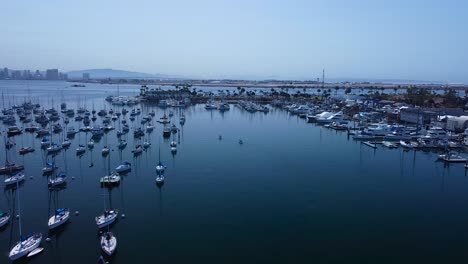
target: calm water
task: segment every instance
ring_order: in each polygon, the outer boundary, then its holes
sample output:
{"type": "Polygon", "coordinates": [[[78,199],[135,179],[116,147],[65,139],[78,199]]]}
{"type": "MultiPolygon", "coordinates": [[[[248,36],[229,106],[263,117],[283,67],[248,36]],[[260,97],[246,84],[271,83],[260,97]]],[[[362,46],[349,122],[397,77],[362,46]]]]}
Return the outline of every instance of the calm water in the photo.
{"type": "MultiPolygon", "coordinates": [[[[116,130],[112,131],[81,158],[74,155],[78,143],[84,144],[91,136],[81,133],[76,135],[70,148],[55,157],[60,170],[67,170],[69,177],[67,187],[59,193],[55,203],[49,196],[46,177],[41,172],[45,157],[35,136],[27,133],[14,138],[17,146],[9,152],[10,158],[25,165],[28,177],[20,189],[23,233],[41,232],[48,237],[47,219],[54,206],[66,207],[78,212],[65,227],[49,235],[53,241],[41,243],[45,249],[42,254],[23,261],[30,263],[95,263],[100,254],[99,234],[93,218],[103,211],[103,198],[127,215],[111,227],[118,239],[118,249],[110,263],[134,263],[150,261],[156,263],[372,263],[450,263],[468,260],[468,178],[462,165],[445,166],[434,161],[437,155],[430,153],[368,148],[347,138],[346,134],[313,125],[283,111],[273,109],[269,114],[244,112],[233,106],[229,112],[206,111],[201,104],[184,109],[187,120],[184,126],[179,125],[179,110],[175,110],[173,120],[181,130],[174,138],[179,142],[177,155],[171,155],[169,141],[162,138],[162,125],[158,124],[148,139],[153,145],[137,159],[130,152],[138,142],[134,141],[132,132],[126,136],[129,145],[120,153],[116,148],[116,130]],[[107,173],[107,161],[100,152],[106,141],[111,148],[110,163],[113,170],[123,159],[132,162],[132,172],[124,177],[120,186],[109,190],[100,188],[99,178],[107,173]],[[167,165],[165,185],[159,189],[155,184],[155,167],[158,161],[158,144],[160,144],[162,161],[167,165]],[[15,154],[22,145],[36,147],[36,152],[21,156],[15,154]],[[237,143],[242,137],[244,145],[237,143]]],[[[71,88],[67,82],[22,82],[0,81],[0,89],[11,103],[23,101],[23,96],[29,96],[44,105],[58,105],[64,100],[70,109],[85,105],[90,109],[112,108],[104,102],[105,95],[117,93],[117,86],[89,85],[85,88],[71,88]]],[[[0,263],[8,263],[7,253],[18,238],[17,221],[0,231],[0,263]]],[[[10,211],[15,207],[13,190],[5,190],[0,199],[0,210],[10,211]]],[[[156,111],[155,121],[163,114],[163,109],[139,105],[144,111],[130,127],[139,127],[142,115],[151,110],[156,111]]],[[[136,94],[139,86],[119,86],[120,94],[136,94]]],[[[4,146],[2,142],[1,164],[4,160],[4,146]]],[[[69,126],[81,127],[71,119],[69,126]]]]}

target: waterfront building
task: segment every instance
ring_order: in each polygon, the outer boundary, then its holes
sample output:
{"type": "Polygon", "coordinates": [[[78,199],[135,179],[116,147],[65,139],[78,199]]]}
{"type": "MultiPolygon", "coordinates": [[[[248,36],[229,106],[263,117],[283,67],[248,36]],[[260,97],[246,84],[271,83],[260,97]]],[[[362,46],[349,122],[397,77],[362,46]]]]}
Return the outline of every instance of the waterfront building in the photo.
{"type": "Polygon", "coordinates": [[[47,69],[46,74],[46,79],[49,80],[58,80],[59,78],[59,74],[58,69],[47,69]]]}

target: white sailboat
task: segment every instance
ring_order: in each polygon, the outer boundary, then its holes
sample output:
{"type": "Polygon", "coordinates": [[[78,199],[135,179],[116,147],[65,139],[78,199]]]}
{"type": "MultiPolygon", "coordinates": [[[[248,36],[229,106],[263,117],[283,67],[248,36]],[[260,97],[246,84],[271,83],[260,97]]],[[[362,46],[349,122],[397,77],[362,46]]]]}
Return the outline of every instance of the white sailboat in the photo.
{"type": "Polygon", "coordinates": [[[101,237],[101,248],[103,251],[105,253],[110,256],[114,253],[117,245],[117,240],[115,236],[114,236],[112,232],[108,231],[109,232],[105,232],[101,237]]]}
{"type": "Polygon", "coordinates": [[[10,214],[9,214],[5,212],[1,212],[0,210],[0,228],[1,228],[7,224],[9,222],[10,218],[10,214]]]}
{"type": "Polygon", "coordinates": [[[42,233],[32,233],[26,236],[22,237],[21,218],[20,200],[19,195],[19,185],[17,182],[17,187],[16,191],[17,191],[18,206],[19,218],[18,217],[19,225],[19,231],[20,239],[14,247],[10,250],[9,255],[10,260],[15,260],[27,255],[31,252],[35,250],[40,244],[42,240],[42,233]]]}
{"type": "Polygon", "coordinates": [[[54,215],[50,217],[48,221],[48,225],[49,229],[53,229],[65,223],[69,220],[70,212],[71,211],[67,208],[62,208],[55,210],[55,211],[54,215]]]}

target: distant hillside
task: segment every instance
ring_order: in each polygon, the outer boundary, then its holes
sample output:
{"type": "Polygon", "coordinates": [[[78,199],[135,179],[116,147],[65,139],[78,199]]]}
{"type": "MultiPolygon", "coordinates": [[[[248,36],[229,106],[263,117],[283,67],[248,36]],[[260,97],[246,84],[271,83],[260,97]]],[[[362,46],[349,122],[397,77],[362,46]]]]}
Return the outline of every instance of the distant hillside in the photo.
{"type": "Polygon", "coordinates": [[[89,69],[87,70],[80,70],[67,72],[69,78],[74,79],[78,79],[82,78],[83,73],[89,73],[92,79],[104,79],[108,78],[117,79],[149,79],[162,78],[166,79],[181,78],[177,76],[166,75],[160,74],[152,74],[136,72],[127,71],[123,70],[107,69],[89,69]]]}

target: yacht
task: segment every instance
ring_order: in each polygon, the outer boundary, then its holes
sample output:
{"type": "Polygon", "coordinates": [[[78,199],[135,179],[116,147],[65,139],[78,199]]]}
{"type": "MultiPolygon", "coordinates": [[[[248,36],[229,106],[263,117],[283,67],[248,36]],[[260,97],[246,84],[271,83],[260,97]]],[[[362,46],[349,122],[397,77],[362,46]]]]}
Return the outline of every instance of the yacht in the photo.
{"type": "Polygon", "coordinates": [[[384,136],[390,133],[391,131],[391,126],[387,124],[381,123],[373,123],[375,124],[371,124],[364,130],[366,134],[368,134],[376,136],[384,136]]]}
{"type": "Polygon", "coordinates": [[[329,124],[335,122],[335,123],[339,123],[343,121],[344,119],[343,113],[341,111],[336,113],[335,113],[325,118],[317,118],[316,121],[319,124],[329,124]]]}
{"type": "Polygon", "coordinates": [[[319,114],[311,115],[306,116],[309,123],[316,122],[316,120],[321,119],[325,119],[329,117],[334,114],[332,112],[328,112],[326,111],[319,114]]]}

